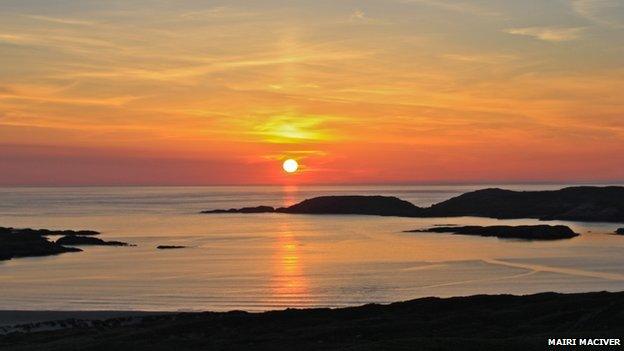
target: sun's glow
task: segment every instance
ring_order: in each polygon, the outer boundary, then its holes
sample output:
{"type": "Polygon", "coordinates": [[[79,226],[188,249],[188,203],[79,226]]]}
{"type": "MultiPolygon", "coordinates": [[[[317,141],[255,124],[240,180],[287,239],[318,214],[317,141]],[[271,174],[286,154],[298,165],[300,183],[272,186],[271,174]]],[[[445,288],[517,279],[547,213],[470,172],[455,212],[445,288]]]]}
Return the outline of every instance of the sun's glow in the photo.
{"type": "Polygon", "coordinates": [[[284,171],[288,173],[293,173],[297,171],[299,167],[298,163],[296,160],[292,159],[287,159],[289,160],[284,161],[282,166],[283,166],[284,171]]]}

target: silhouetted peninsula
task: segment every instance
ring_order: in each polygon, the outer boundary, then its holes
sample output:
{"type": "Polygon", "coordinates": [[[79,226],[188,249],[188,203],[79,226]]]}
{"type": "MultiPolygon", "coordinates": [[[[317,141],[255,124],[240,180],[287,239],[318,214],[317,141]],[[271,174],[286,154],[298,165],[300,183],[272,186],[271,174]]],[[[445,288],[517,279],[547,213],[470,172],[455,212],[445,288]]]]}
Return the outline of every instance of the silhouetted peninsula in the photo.
{"type": "Polygon", "coordinates": [[[93,237],[82,236],[74,235],[69,235],[58,239],[56,242],[57,244],[75,246],[87,245],[102,246],[129,246],[130,244],[124,242],[116,241],[105,241],[101,239],[93,237]]]}
{"type": "Polygon", "coordinates": [[[256,213],[268,212],[307,214],[351,214],[414,217],[441,217],[474,216],[504,219],[521,218],[534,218],[546,220],[624,222],[624,187],[617,186],[601,187],[572,187],[551,191],[515,191],[499,189],[487,189],[469,192],[426,208],[422,208],[395,197],[379,196],[325,196],[308,199],[289,207],[275,209],[269,206],[250,207],[239,209],[203,211],[203,213],[256,213]]]}
{"type": "Polygon", "coordinates": [[[621,228],[617,229],[615,233],[620,235],[624,235],[624,228],[621,228]]]}
{"type": "MultiPolygon", "coordinates": [[[[545,293],[525,296],[498,295],[494,296],[480,295],[467,297],[439,298],[430,297],[385,305],[372,304],[358,307],[334,309],[292,309],[259,313],[236,311],[220,313],[184,313],[83,322],[72,320],[56,323],[60,330],[8,334],[0,337],[0,349],[17,349],[25,351],[68,350],[177,350],[181,351],[202,349],[217,350],[401,350],[548,350],[548,338],[618,338],[624,334],[624,293],[597,292],[578,294],[545,293]]],[[[38,324],[24,326],[23,330],[39,330],[50,326],[38,324]]]]}
{"type": "Polygon", "coordinates": [[[405,232],[424,232],[447,233],[466,235],[473,235],[489,237],[535,240],[548,240],[567,239],[575,237],[579,235],[566,226],[560,225],[553,226],[547,225],[535,225],[505,226],[463,226],[441,227],[434,227],[422,230],[411,230],[405,232]]]}

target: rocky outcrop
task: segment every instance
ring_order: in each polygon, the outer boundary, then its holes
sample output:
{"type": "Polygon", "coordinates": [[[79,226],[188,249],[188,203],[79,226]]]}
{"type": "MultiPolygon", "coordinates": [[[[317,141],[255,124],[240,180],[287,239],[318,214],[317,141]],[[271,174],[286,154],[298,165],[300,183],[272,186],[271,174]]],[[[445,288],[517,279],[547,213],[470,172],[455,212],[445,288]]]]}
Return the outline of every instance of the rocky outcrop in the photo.
{"type": "Polygon", "coordinates": [[[270,206],[258,206],[256,207],[246,207],[238,209],[233,208],[231,209],[226,210],[222,209],[202,211],[201,213],[209,214],[228,213],[264,213],[275,212],[274,208],[270,206]]]}
{"type": "Polygon", "coordinates": [[[105,241],[91,236],[100,234],[99,232],[88,230],[58,230],[36,229],[27,228],[23,229],[19,229],[10,227],[0,227],[0,260],[8,260],[14,258],[55,255],[68,252],[79,252],[83,250],[70,246],[93,245],[116,246],[127,246],[130,244],[116,241],[105,241]],[[50,241],[47,236],[56,236],[59,235],[65,235],[55,241],[50,241]]]}
{"type": "Polygon", "coordinates": [[[621,228],[617,229],[615,233],[620,235],[624,235],[624,228],[621,228]]]}
{"type": "Polygon", "coordinates": [[[467,193],[432,206],[428,208],[421,208],[395,197],[379,196],[326,196],[309,199],[289,207],[273,209],[269,206],[249,207],[238,209],[204,211],[204,213],[253,213],[270,212],[308,214],[351,214],[414,217],[440,217],[473,216],[505,219],[520,218],[534,218],[544,220],[556,220],[624,222],[624,187],[610,186],[612,187],[573,187],[552,191],[515,191],[499,189],[486,189],[467,193]]]}
{"type": "Polygon", "coordinates": [[[186,246],[174,245],[160,245],[156,247],[156,248],[160,250],[177,249],[181,249],[186,248],[186,246]]]}
{"type": "Polygon", "coordinates": [[[66,247],[54,242],[49,241],[47,237],[30,232],[22,233],[12,231],[9,233],[4,232],[0,234],[0,260],[9,260],[13,258],[44,256],[55,255],[68,252],[78,252],[83,251],[77,248],[66,247]]]}
{"type": "Polygon", "coordinates": [[[286,208],[279,208],[275,212],[287,213],[310,214],[354,214],[369,215],[414,217],[423,214],[423,210],[409,202],[400,199],[396,197],[380,196],[324,196],[306,200],[286,208]]]}
{"type": "Polygon", "coordinates": [[[466,235],[471,235],[512,239],[543,240],[548,240],[567,239],[575,237],[579,235],[566,226],[560,225],[553,226],[547,225],[535,225],[505,226],[463,226],[441,227],[436,227],[420,230],[411,230],[405,232],[423,232],[446,233],[466,235]]]}
{"type": "Polygon", "coordinates": [[[82,236],[74,235],[70,235],[57,239],[56,243],[61,245],[78,246],[88,245],[97,246],[130,246],[130,244],[124,242],[116,241],[105,241],[101,239],[93,237],[82,236]]]}

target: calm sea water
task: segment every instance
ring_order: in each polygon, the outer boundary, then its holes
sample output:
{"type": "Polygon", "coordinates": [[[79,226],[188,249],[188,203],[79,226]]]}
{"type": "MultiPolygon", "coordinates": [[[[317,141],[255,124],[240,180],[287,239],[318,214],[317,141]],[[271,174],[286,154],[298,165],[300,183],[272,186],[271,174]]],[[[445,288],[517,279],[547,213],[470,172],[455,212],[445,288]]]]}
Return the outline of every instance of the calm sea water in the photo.
{"type": "MultiPolygon", "coordinates": [[[[611,234],[619,225],[606,223],[549,222],[569,225],[584,235],[574,239],[550,242],[533,242],[441,234],[405,233],[401,231],[439,224],[535,224],[536,220],[499,220],[467,217],[422,219],[364,216],[322,216],[275,214],[248,214],[201,215],[199,210],[257,205],[285,206],[313,196],[333,194],[394,195],[422,206],[429,205],[482,186],[374,186],[340,187],[164,187],[0,188],[0,226],[63,229],[94,229],[102,232],[102,239],[132,242],[137,247],[86,247],[84,252],[49,257],[16,259],[0,262],[0,309],[91,310],[263,310],[289,307],[342,306],[376,302],[384,303],[426,296],[447,296],[502,293],[522,294],[549,291],[571,292],[624,289],[624,237],[611,234]],[[188,245],[182,250],[157,250],[156,245],[188,245]]],[[[515,186],[503,186],[512,189],[556,189],[563,186],[515,186]]]]}

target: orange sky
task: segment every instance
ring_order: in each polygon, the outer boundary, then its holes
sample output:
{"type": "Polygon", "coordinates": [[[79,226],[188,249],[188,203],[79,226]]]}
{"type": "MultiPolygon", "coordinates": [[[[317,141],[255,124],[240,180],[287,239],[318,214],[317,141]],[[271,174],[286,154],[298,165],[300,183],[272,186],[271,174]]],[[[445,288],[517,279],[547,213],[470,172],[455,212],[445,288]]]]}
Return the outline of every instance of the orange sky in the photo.
{"type": "Polygon", "coordinates": [[[8,0],[0,5],[0,185],[247,184],[509,182],[536,181],[607,182],[624,180],[624,6],[618,0],[504,1],[394,0],[380,1],[194,1],[138,0],[133,2],[8,0]],[[280,166],[284,158],[296,158],[303,167],[296,175],[285,175],[280,166]]]}

